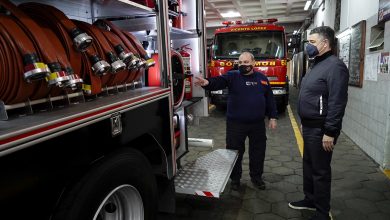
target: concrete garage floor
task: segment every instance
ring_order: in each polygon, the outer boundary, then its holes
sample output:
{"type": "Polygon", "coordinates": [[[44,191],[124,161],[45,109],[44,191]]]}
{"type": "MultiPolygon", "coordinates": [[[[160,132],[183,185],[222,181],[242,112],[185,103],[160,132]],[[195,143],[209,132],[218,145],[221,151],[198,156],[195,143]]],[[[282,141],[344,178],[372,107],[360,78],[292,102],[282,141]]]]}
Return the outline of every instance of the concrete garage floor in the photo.
{"type": "MultiPolygon", "coordinates": [[[[217,199],[185,195],[176,195],[177,210],[175,215],[161,214],[159,219],[194,220],[278,220],[288,219],[293,220],[307,219],[314,213],[309,211],[298,211],[288,208],[288,202],[303,199],[302,186],[302,166],[300,154],[288,113],[279,116],[277,131],[267,131],[268,138],[266,155],[264,179],[266,183],[266,190],[257,190],[250,181],[249,172],[249,163],[247,151],[244,156],[243,165],[243,177],[241,181],[241,187],[239,191],[231,191],[229,181],[221,198],[217,199]]],[[[332,188],[331,212],[335,220],[390,220],[390,181],[372,160],[343,133],[339,139],[333,155],[332,166],[333,175],[332,188]]],[[[199,126],[189,126],[189,137],[198,138],[214,139],[214,149],[225,148],[225,112],[214,110],[208,118],[201,118],[199,126]]],[[[184,161],[191,161],[209,152],[212,149],[190,147],[190,152],[185,156],[184,161]]],[[[290,104],[297,120],[295,108],[297,90],[291,87],[290,104]]]]}

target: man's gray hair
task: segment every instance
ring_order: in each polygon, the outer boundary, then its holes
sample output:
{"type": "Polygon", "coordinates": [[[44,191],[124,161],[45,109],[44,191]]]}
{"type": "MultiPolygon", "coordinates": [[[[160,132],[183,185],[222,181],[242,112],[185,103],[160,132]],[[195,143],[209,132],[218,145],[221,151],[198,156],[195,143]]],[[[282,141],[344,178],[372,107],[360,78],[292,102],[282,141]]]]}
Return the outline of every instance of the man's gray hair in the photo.
{"type": "Polygon", "coordinates": [[[317,27],[311,30],[310,35],[314,34],[318,33],[317,34],[323,38],[328,40],[329,44],[330,47],[333,48],[336,46],[335,32],[334,31],[331,27],[325,26],[319,26],[321,27],[317,27]]]}
{"type": "Polygon", "coordinates": [[[240,54],[242,55],[239,56],[248,55],[249,55],[252,61],[254,61],[255,60],[254,55],[250,52],[246,51],[240,54]]]}

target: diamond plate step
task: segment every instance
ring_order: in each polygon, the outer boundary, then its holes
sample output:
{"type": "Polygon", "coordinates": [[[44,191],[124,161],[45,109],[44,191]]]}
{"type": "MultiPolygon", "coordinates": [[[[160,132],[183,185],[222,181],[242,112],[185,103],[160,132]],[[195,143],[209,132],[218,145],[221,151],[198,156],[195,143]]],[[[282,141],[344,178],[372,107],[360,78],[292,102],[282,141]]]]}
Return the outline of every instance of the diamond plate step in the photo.
{"type": "Polygon", "coordinates": [[[218,149],[198,158],[196,161],[185,164],[181,170],[179,170],[175,178],[175,189],[177,193],[196,195],[202,196],[219,198],[225,187],[237,158],[238,153],[236,151],[225,149],[218,149]]]}

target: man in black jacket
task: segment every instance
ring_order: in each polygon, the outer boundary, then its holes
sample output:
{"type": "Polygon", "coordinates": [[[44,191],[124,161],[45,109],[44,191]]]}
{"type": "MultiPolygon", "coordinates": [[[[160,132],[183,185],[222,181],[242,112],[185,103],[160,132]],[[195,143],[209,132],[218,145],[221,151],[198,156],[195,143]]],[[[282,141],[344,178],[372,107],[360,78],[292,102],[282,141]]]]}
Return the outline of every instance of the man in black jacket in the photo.
{"type": "Polygon", "coordinates": [[[265,184],[262,179],[266,145],[265,116],[267,115],[270,119],[268,128],[275,129],[277,125],[276,121],[277,115],[273,93],[268,80],[266,76],[259,72],[254,71],[255,60],[253,54],[244,51],[239,58],[239,70],[232,70],[221,76],[205,79],[196,76],[195,85],[201,86],[205,89],[210,90],[220,90],[228,87],[229,93],[227,107],[227,115],[226,146],[229,149],[238,150],[238,158],[231,174],[231,185],[233,190],[239,190],[242,168],[242,160],[245,149],[245,138],[249,137],[249,163],[251,180],[255,186],[261,189],[265,189],[265,184]]]}
{"type": "Polygon", "coordinates": [[[305,196],[303,200],[289,203],[289,207],[295,209],[301,209],[316,210],[315,214],[311,219],[319,220],[331,219],[330,212],[331,170],[330,165],[334,146],[340,133],[347,100],[349,73],[347,68],[344,63],[331,53],[335,43],[334,31],[329,27],[323,26],[312,29],[308,38],[309,43],[306,46],[306,52],[313,64],[309,72],[303,77],[298,100],[298,113],[301,119],[304,144],[303,165],[303,188],[305,196]]]}

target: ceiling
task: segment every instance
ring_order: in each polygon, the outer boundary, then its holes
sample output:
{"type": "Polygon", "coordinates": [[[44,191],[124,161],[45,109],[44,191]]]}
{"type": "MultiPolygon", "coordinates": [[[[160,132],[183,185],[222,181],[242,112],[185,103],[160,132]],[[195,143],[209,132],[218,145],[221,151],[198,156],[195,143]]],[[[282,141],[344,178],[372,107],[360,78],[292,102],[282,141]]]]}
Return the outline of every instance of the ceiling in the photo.
{"type": "Polygon", "coordinates": [[[206,20],[206,27],[213,27],[222,26],[222,21],[227,20],[254,20],[266,18],[277,18],[279,23],[302,23],[309,14],[310,10],[305,11],[304,8],[306,0],[205,0],[206,20]],[[237,12],[241,13],[241,17],[229,18],[223,18],[220,13],[225,13],[230,11],[237,12]]]}

